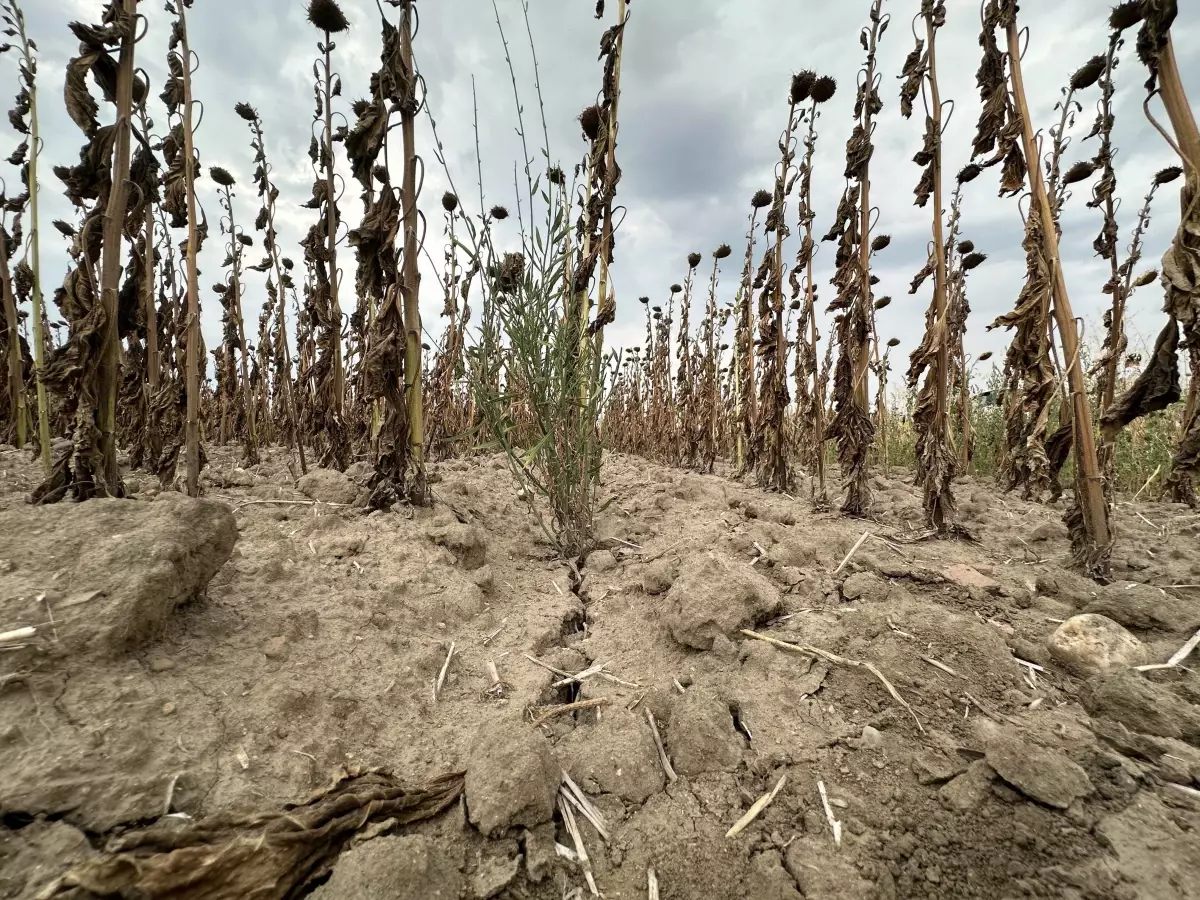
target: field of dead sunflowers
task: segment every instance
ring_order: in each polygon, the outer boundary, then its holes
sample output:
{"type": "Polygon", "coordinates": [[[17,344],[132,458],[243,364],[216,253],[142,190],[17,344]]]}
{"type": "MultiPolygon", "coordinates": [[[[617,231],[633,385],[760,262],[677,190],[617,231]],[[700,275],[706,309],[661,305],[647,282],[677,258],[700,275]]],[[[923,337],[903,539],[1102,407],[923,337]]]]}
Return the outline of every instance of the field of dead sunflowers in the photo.
{"type": "Polygon", "coordinates": [[[637,98],[638,24],[667,14],[642,0],[603,0],[567,14],[594,21],[571,152],[552,153],[538,1],[471,2],[494,26],[509,83],[471,83],[474,147],[460,158],[427,84],[444,52],[422,52],[428,29],[451,28],[457,11],[423,0],[280,2],[307,27],[302,92],[313,104],[306,146],[272,138],[289,124],[253,85],[227,110],[238,137],[214,139],[202,73],[211,0],[73,2],[67,59],[28,0],[0,0],[0,64],[13,85],[0,218],[0,898],[765,898],[1044,898],[1156,900],[1200,894],[1200,139],[1182,59],[1200,22],[1179,0],[1132,0],[1085,11],[1105,40],[1065,69],[1053,117],[1041,122],[1045,55],[1054,42],[1014,0],[863,0],[858,35],[820,35],[862,61],[853,77],[780,61],[764,138],[771,159],[729,239],[697,249],[683,233],[657,284],[638,283],[619,264],[643,222],[623,191],[622,97],[637,98]],[[971,209],[997,190],[1022,231],[1016,279],[971,234],[971,209]],[[480,105],[514,103],[512,186],[485,185],[480,105]],[[1158,152],[1146,183],[1130,183],[1117,143],[1136,120],[1158,152]],[[1081,298],[1068,247],[1085,242],[1104,276],[1081,298]],[[970,315],[982,278],[1012,301],[999,317],[970,315]],[[911,153],[911,196],[880,159],[896,141],[911,153]],[[906,359],[891,328],[900,307],[923,325],[906,359]],[[957,66],[966,22],[979,36],[972,73],[957,66]],[[975,122],[969,144],[949,141],[955,116],[975,122]],[[64,112],[74,132],[68,147],[45,122],[64,112]],[[1143,346],[1133,319],[1158,330],[1143,346]]]}

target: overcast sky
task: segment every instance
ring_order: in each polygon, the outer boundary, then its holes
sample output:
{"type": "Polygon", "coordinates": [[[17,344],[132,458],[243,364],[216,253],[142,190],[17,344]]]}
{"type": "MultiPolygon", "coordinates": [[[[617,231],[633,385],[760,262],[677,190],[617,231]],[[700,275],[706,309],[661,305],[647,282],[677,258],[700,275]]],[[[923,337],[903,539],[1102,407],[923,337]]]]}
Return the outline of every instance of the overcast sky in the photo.
{"type": "MultiPolygon", "coordinates": [[[[739,277],[750,194],[771,187],[791,74],[805,68],[836,77],[840,90],[823,109],[815,182],[818,234],[827,230],[843,187],[843,160],[869,0],[822,3],[787,0],[632,0],[622,74],[618,158],[623,170],[617,201],[628,209],[617,236],[613,277],[618,303],[617,321],[608,331],[609,346],[642,344],[641,294],[663,301],[670,283],[684,279],[687,253],[730,243],[736,249],[722,271],[721,301],[732,298],[739,277]]],[[[191,45],[201,61],[193,92],[205,107],[196,142],[203,167],[223,165],[239,180],[237,215],[249,227],[256,212],[248,128],[233,112],[234,103],[247,100],[261,111],[280,197],[277,222],[286,254],[302,259],[297,243],[316,215],[305,208],[313,176],[306,153],[312,115],[312,67],[318,34],[306,21],[302,0],[197,0],[190,14],[191,45]]],[[[415,48],[452,173],[470,212],[478,209],[471,91],[476,86],[486,202],[514,206],[513,167],[521,158],[512,85],[491,0],[425,0],[415,48]]],[[[931,216],[911,204],[923,124],[899,117],[898,76],[913,40],[909,26],[920,0],[887,0],[883,7],[894,19],[879,49],[883,102],[872,165],[873,200],[880,208],[878,231],[893,235],[892,247],[876,258],[877,292],[896,299],[878,318],[881,337],[899,337],[904,356],[918,343],[929,293],[908,296],[908,283],[925,258],[931,216]]],[[[539,65],[552,159],[569,168],[585,150],[574,116],[596,99],[600,85],[599,36],[615,19],[615,0],[601,23],[593,18],[594,0],[529,0],[529,17],[539,65]]],[[[24,0],[29,31],[41,48],[43,275],[48,295],[60,283],[68,259],[51,219],[76,220],[50,167],[77,161],[82,138],[61,104],[65,62],[78,50],[66,23],[99,19],[100,0],[24,0]]],[[[962,230],[990,259],[970,279],[969,352],[1002,351],[1008,337],[984,326],[1011,307],[1024,278],[1018,201],[999,197],[996,169],[966,186],[962,230]]],[[[1106,48],[1108,3],[1101,0],[1038,0],[1024,4],[1020,20],[1032,33],[1023,64],[1036,126],[1045,131],[1056,122],[1060,88],[1074,69],[1106,48]]],[[[1141,112],[1145,72],[1137,60],[1130,31],[1117,76],[1117,174],[1123,247],[1153,172],[1177,161],[1141,112]]],[[[948,0],[948,23],[938,36],[941,95],[956,102],[945,143],[947,173],[967,163],[977,114],[978,6],[976,0],[948,0]]],[[[1090,248],[1101,222],[1084,189],[1069,202],[1063,221],[1063,262],[1075,312],[1085,320],[1085,341],[1100,338],[1107,265],[1090,248]]],[[[334,58],[344,84],[341,110],[365,94],[379,55],[379,14],[373,0],[341,0],[352,30],[338,37],[334,58]]],[[[496,0],[535,148],[541,135],[530,50],[519,0],[496,0]]],[[[215,186],[206,176],[198,187],[212,229],[200,261],[204,332],[210,349],[219,342],[219,303],[211,291],[223,253],[215,186]]],[[[430,125],[422,118],[417,132],[428,169],[420,202],[430,224],[426,248],[441,265],[441,194],[449,185],[431,151],[430,125]]],[[[1182,3],[1173,34],[1185,84],[1200,103],[1200,3],[1182,3]]],[[[149,31],[137,48],[137,64],[149,71],[155,98],[163,86],[169,19],[158,2],[141,0],[149,31]]],[[[1161,323],[1162,292],[1157,283],[1138,292],[1131,311],[1131,350],[1151,342],[1161,323]]],[[[1142,269],[1157,264],[1178,220],[1174,186],[1161,194],[1142,269]]],[[[423,257],[422,308],[426,331],[441,335],[439,273],[423,257]]],[[[1098,90],[1086,95],[1069,161],[1095,152],[1080,140],[1091,126],[1098,90]]],[[[832,244],[823,244],[817,258],[822,305],[831,298],[832,244]]],[[[253,332],[262,298],[262,276],[248,272],[245,301],[253,332]]],[[[346,273],[342,310],[352,311],[353,255],[346,246],[339,261],[346,273]]],[[[343,219],[356,224],[361,207],[353,181],[341,202],[343,219]]],[[[17,89],[13,60],[0,59],[0,88],[6,98],[17,89]]],[[[7,155],[15,141],[0,134],[0,149],[7,155]]],[[[497,228],[516,230],[515,218],[497,228]]]]}

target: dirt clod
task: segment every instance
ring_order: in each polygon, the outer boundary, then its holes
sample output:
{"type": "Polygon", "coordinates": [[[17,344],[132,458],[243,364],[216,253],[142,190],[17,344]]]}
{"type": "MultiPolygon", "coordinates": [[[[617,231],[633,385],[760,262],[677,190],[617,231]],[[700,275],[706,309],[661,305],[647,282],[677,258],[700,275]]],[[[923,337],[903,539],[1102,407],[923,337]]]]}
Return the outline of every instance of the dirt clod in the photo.
{"type": "Polygon", "coordinates": [[[423,835],[380,836],[352,848],[340,857],[328,882],[312,893],[313,900],[341,900],[352,897],[368,900],[452,900],[459,897],[463,880],[457,863],[440,847],[423,835]]]}
{"type": "Polygon", "coordinates": [[[682,645],[703,650],[711,649],[716,635],[734,636],[741,628],[747,628],[776,614],[782,605],[778,589],[766,578],[750,570],[747,565],[710,554],[698,560],[677,579],[667,594],[663,619],[673,638],[682,645]]]}
{"type": "Polygon", "coordinates": [[[297,483],[298,488],[305,496],[320,502],[349,505],[354,503],[359,493],[359,487],[346,475],[334,469],[314,468],[300,478],[297,483]]]}
{"type": "Polygon", "coordinates": [[[1056,809],[1066,809],[1074,800],[1091,792],[1092,786],[1085,771],[1060,752],[1047,750],[1035,746],[1009,731],[1001,731],[989,741],[986,753],[987,762],[1003,780],[1034,800],[1056,809]]]}
{"type": "Polygon", "coordinates": [[[495,835],[517,825],[532,827],[549,821],[553,815],[556,795],[561,779],[561,772],[542,733],[514,717],[499,718],[480,727],[473,740],[467,758],[466,797],[470,821],[486,835],[495,835]]]}
{"type": "Polygon", "coordinates": [[[692,688],[675,702],[666,739],[667,748],[676,771],[681,775],[692,776],[707,772],[734,771],[741,761],[744,745],[742,738],[735,729],[729,706],[714,694],[702,688],[692,688]]]}

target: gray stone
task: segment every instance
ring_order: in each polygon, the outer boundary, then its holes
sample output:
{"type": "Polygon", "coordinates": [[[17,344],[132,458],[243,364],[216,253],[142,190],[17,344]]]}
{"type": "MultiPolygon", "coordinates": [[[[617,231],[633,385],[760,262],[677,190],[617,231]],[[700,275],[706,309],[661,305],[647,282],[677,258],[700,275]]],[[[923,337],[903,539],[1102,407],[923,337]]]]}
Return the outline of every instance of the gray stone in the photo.
{"type": "Polygon", "coordinates": [[[598,573],[602,573],[610,571],[616,568],[618,563],[615,554],[609,550],[598,550],[591,553],[587,556],[585,566],[587,570],[598,573]]]}
{"type": "Polygon", "coordinates": [[[1081,614],[1070,618],[1060,625],[1048,640],[1047,647],[1052,657],[1072,673],[1084,677],[1120,668],[1126,668],[1146,663],[1146,650],[1139,640],[1119,624],[1106,616],[1095,614],[1081,614]]]}
{"type": "Polygon", "coordinates": [[[556,794],[561,780],[561,772],[542,733],[515,718],[488,722],[477,731],[468,753],[465,791],[470,821],[486,835],[495,835],[515,825],[534,826],[550,821],[554,811],[556,794]]]}
{"type": "Polygon", "coordinates": [[[1084,684],[1079,695],[1080,702],[1091,716],[1115,721],[1132,731],[1160,737],[1178,739],[1200,746],[1200,707],[1186,701],[1171,691],[1149,681],[1137,672],[1126,670],[1093,677],[1084,684]]]}

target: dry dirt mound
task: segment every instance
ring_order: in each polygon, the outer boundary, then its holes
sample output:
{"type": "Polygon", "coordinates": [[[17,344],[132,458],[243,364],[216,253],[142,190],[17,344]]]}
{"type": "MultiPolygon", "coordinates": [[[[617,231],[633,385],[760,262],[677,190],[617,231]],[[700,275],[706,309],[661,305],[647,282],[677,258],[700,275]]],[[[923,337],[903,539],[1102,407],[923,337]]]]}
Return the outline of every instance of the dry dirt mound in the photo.
{"type": "MultiPolygon", "coordinates": [[[[1074,615],[1104,617],[1136,639],[1141,659],[1160,664],[1180,649],[1200,622],[1197,579],[1192,512],[1166,504],[1119,505],[1118,583],[1103,588],[1067,572],[1058,513],[964,480],[956,486],[975,543],[912,540],[921,497],[905,479],[877,476],[878,520],[853,521],[716,476],[698,476],[616,456],[606,459],[599,547],[579,570],[555,561],[501,460],[483,456],[444,464],[436,471],[434,509],[367,514],[347,502],[361,477],[329,473],[297,485],[281,452],[244,471],[219,447],[205,476],[209,496],[231,506],[238,542],[198,603],[163,602],[161,627],[91,660],[84,678],[50,652],[42,666],[0,683],[0,897],[30,897],[73,862],[95,856],[121,834],[128,845],[155,816],[188,835],[188,821],[284,811],[345,767],[387,767],[411,785],[465,770],[465,800],[435,818],[411,826],[365,819],[319,881],[288,895],[555,899],[590,896],[589,876],[606,897],[645,897],[651,869],[664,898],[872,898],[1159,900],[1200,896],[1200,681],[1184,667],[1135,672],[1120,664],[1086,681],[1055,659],[1052,635],[1074,615]],[[779,784],[770,804],[734,837],[729,828],[779,784]]],[[[0,505],[32,531],[60,513],[21,507],[34,468],[9,459],[0,480],[0,505]]],[[[140,480],[134,509],[169,509],[149,480],[140,480]]],[[[0,679],[15,670],[0,653],[0,679]]]]}

